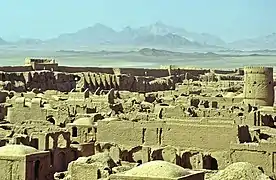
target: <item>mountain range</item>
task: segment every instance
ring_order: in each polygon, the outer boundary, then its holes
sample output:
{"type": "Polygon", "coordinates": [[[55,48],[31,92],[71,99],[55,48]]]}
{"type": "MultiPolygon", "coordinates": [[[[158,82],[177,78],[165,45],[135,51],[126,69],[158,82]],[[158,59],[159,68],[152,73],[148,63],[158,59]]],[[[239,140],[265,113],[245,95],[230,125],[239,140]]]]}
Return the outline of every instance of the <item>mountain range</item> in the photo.
{"type": "MultiPolygon", "coordinates": [[[[185,29],[171,27],[161,23],[155,23],[155,24],[148,26],[137,28],[136,29],[129,27],[127,27],[120,31],[116,31],[111,28],[101,24],[95,24],[94,26],[83,29],[73,33],[63,34],[55,38],[46,41],[45,43],[56,44],[64,43],[68,44],[91,45],[123,45],[144,46],[148,46],[175,47],[193,47],[210,46],[215,45],[208,41],[207,43],[203,44],[202,41],[207,41],[206,39],[214,36],[210,35],[202,35],[202,39],[200,39],[201,34],[191,33],[188,37],[188,33],[185,29]]],[[[216,36],[212,39],[218,39],[216,36]]]]}
{"type": "Polygon", "coordinates": [[[146,26],[136,28],[126,27],[122,31],[117,31],[107,26],[98,23],[93,26],[82,29],[76,32],[63,34],[51,39],[46,40],[34,39],[21,39],[16,42],[8,42],[0,38],[0,45],[5,45],[7,44],[19,46],[24,46],[29,45],[34,46],[46,45],[59,47],[64,45],[75,46],[107,45],[112,46],[119,46],[123,45],[128,46],[147,46],[154,47],[177,48],[207,48],[230,49],[276,49],[276,32],[269,35],[250,39],[245,39],[237,41],[231,43],[227,43],[220,38],[214,35],[206,33],[202,33],[190,32],[183,28],[180,28],[167,25],[161,22],[156,22],[156,23],[146,26]]]}

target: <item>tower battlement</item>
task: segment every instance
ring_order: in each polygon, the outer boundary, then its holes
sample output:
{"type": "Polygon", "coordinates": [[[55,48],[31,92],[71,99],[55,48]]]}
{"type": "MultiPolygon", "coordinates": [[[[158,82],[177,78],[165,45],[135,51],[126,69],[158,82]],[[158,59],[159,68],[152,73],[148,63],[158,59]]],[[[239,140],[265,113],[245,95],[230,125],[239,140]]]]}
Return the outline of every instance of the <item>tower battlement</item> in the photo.
{"type": "Polygon", "coordinates": [[[250,74],[248,73],[253,74],[266,74],[273,73],[273,68],[271,67],[260,67],[252,66],[248,66],[243,68],[245,69],[244,70],[245,74],[250,74]]]}
{"type": "Polygon", "coordinates": [[[244,67],[245,76],[244,77],[244,98],[245,96],[244,102],[248,104],[255,105],[261,105],[272,106],[274,101],[273,72],[273,68],[271,67],[244,67]]]}

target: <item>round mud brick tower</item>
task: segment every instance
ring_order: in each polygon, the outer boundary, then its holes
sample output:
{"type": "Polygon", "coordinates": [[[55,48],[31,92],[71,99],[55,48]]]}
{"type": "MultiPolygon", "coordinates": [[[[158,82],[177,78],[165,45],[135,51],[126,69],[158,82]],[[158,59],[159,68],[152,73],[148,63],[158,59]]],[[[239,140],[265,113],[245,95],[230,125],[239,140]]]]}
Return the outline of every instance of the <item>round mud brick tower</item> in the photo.
{"type": "Polygon", "coordinates": [[[253,105],[268,106],[273,106],[274,100],[273,72],[273,68],[271,67],[245,67],[244,70],[244,103],[247,104],[253,105]]]}

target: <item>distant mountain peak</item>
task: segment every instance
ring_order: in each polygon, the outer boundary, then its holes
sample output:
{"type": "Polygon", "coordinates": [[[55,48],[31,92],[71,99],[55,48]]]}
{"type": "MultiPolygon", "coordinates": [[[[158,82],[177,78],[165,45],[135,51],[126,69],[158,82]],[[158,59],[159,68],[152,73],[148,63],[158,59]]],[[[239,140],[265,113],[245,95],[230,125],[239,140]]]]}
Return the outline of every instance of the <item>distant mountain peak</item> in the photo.
{"type": "Polygon", "coordinates": [[[100,23],[97,23],[95,24],[91,27],[96,28],[106,28],[111,29],[111,28],[105,25],[100,23]]]}
{"type": "Polygon", "coordinates": [[[155,26],[162,27],[168,27],[168,25],[167,25],[161,21],[158,21],[154,23],[155,26]]]}

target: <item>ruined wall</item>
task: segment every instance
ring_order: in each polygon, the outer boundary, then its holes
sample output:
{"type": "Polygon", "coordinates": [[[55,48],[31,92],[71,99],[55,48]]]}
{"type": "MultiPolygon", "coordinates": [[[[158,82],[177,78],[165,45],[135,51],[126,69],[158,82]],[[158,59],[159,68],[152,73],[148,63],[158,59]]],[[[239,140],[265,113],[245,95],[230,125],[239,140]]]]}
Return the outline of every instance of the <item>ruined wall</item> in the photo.
{"type": "Polygon", "coordinates": [[[120,68],[121,75],[122,74],[130,74],[134,76],[147,76],[160,77],[164,77],[169,76],[168,70],[166,69],[153,69],[137,68],[120,68]]]}
{"type": "Polygon", "coordinates": [[[237,72],[237,70],[224,70],[217,69],[213,70],[214,73],[219,74],[232,74],[237,72]]]}
{"type": "Polygon", "coordinates": [[[4,90],[13,90],[17,92],[21,92],[30,91],[35,88],[43,91],[47,90],[70,91],[73,89],[87,89],[94,91],[99,87],[107,90],[112,88],[120,90],[125,90],[135,92],[140,92],[161,91],[173,89],[175,88],[175,83],[181,82],[186,78],[195,80],[199,80],[199,75],[201,75],[211,71],[207,69],[155,69],[133,68],[111,68],[89,67],[78,67],[60,66],[56,67],[56,64],[36,64],[37,67],[28,66],[0,67],[3,72],[0,77],[1,81],[0,84],[4,90]],[[33,71],[33,69],[44,69],[44,65],[46,70],[37,71],[33,71]],[[77,76],[79,80],[75,80],[77,76]]]}
{"type": "Polygon", "coordinates": [[[206,74],[204,73],[209,73],[210,71],[210,69],[171,69],[170,72],[172,75],[177,75],[181,74],[185,75],[186,73],[191,75],[192,76],[196,76],[194,77],[201,75],[206,74]]]}
{"type": "Polygon", "coordinates": [[[23,72],[32,71],[32,66],[0,66],[0,71],[7,72],[23,72]]]}
{"type": "Polygon", "coordinates": [[[21,92],[30,91],[35,88],[37,89],[41,89],[42,91],[49,90],[69,91],[76,87],[75,75],[73,74],[61,73],[49,71],[31,71],[29,72],[4,72],[0,73],[0,85],[2,89],[7,90],[12,90],[17,92],[21,92]]]}
{"type": "Polygon", "coordinates": [[[37,169],[39,179],[43,179],[42,180],[50,178],[50,177],[53,178],[53,173],[51,173],[50,154],[49,152],[41,152],[37,154],[33,154],[26,157],[26,176],[28,180],[36,180],[35,176],[36,172],[35,172],[37,169]]]}
{"type": "Polygon", "coordinates": [[[233,162],[231,163],[238,162],[248,162],[254,164],[254,165],[262,167],[265,173],[269,175],[275,175],[276,173],[276,154],[275,150],[276,148],[276,144],[274,143],[260,143],[257,145],[254,143],[251,143],[247,144],[231,144],[231,158],[233,162]]]}
{"type": "Polygon", "coordinates": [[[230,142],[235,141],[236,139],[238,129],[236,125],[208,124],[201,124],[197,122],[193,122],[192,124],[172,122],[166,121],[168,122],[139,122],[117,121],[112,122],[102,121],[98,121],[97,140],[99,142],[113,142],[121,145],[132,146],[136,146],[144,144],[149,146],[164,145],[169,145],[177,147],[186,148],[191,148],[195,147],[206,150],[227,150],[230,146],[230,142]]]}
{"type": "Polygon", "coordinates": [[[11,156],[7,156],[5,157],[1,157],[0,160],[0,167],[1,179],[26,179],[26,175],[25,172],[26,169],[25,164],[25,157],[20,157],[20,156],[16,158],[11,156]]]}
{"type": "Polygon", "coordinates": [[[113,73],[113,68],[109,68],[93,67],[79,67],[63,66],[59,66],[58,69],[58,71],[63,72],[71,73],[86,72],[91,72],[102,73],[113,74],[114,72],[113,73]]]}
{"type": "Polygon", "coordinates": [[[31,63],[32,65],[33,70],[54,70],[52,71],[58,70],[58,64],[51,64],[37,63],[32,63],[34,62],[31,63]]]}
{"type": "Polygon", "coordinates": [[[99,178],[99,174],[98,171],[99,167],[93,164],[91,164],[79,163],[75,161],[76,162],[71,162],[69,166],[69,171],[71,176],[71,180],[80,180],[78,179],[87,180],[91,180],[95,179],[95,180],[99,178]]]}

